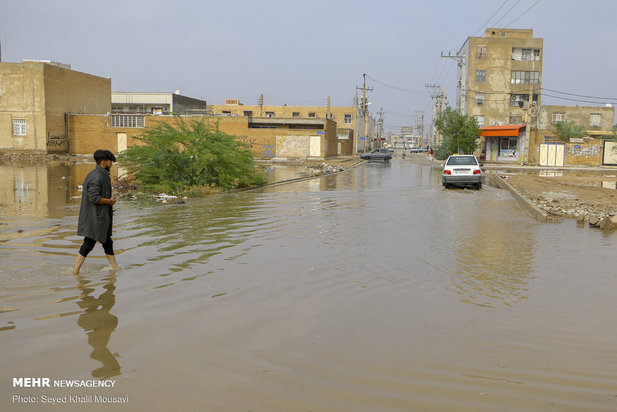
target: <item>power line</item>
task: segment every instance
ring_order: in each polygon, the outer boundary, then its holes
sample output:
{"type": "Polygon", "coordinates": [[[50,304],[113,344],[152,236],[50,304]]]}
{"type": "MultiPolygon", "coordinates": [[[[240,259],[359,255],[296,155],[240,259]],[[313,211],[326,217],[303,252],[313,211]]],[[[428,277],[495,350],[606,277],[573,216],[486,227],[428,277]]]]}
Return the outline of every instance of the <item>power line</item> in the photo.
{"type": "Polygon", "coordinates": [[[523,13],[506,26],[504,27],[508,28],[509,27],[519,19],[527,13],[541,1],[542,0],[537,0],[536,2],[523,13]]]}
{"type": "Polygon", "coordinates": [[[384,112],[392,115],[404,117],[414,117],[414,115],[410,114],[405,114],[399,113],[385,109],[382,109],[384,112]]]}
{"type": "Polygon", "coordinates": [[[426,93],[422,92],[423,93],[409,89],[402,88],[385,83],[378,80],[372,77],[367,74],[367,77],[375,82],[390,88],[403,92],[417,95],[426,96],[426,93]]]}
{"type": "Polygon", "coordinates": [[[496,27],[498,23],[506,17],[520,2],[522,0],[518,0],[497,22],[496,21],[493,25],[493,27],[496,27]]]}
{"type": "MultiPolygon", "coordinates": [[[[570,101],[583,102],[588,103],[603,104],[610,103],[606,101],[602,102],[589,100],[576,99],[551,95],[544,92],[543,96],[554,98],[562,100],[570,101]]],[[[613,101],[617,102],[617,98],[613,101]]]]}
{"type": "Polygon", "coordinates": [[[617,100],[617,98],[613,97],[609,98],[610,97],[603,97],[584,95],[576,94],[558,91],[559,90],[554,90],[546,88],[542,88],[542,90],[544,90],[555,93],[567,95],[571,96],[588,98],[606,100],[614,101],[617,100]]]}
{"type": "Polygon", "coordinates": [[[473,37],[477,34],[482,31],[482,30],[497,14],[504,6],[509,0],[505,0],[499,8],[493,14],[471,37],[473,37]]]}

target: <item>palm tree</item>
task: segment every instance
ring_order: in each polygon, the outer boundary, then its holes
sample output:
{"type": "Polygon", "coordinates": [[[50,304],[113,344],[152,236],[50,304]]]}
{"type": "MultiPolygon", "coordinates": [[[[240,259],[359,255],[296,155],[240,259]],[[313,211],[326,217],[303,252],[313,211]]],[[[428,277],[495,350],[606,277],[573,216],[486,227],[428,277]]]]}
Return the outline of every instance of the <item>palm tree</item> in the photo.
{"type": "Polygon", "coordinates": [[[556,130],[556,135],[559,139],[564,141],[569,142],[571,138],[581,138],[587,134],[585,128],[581,125],[576,124],[572,122],[564,121],[555,124],[554,126],[556,130]]]}

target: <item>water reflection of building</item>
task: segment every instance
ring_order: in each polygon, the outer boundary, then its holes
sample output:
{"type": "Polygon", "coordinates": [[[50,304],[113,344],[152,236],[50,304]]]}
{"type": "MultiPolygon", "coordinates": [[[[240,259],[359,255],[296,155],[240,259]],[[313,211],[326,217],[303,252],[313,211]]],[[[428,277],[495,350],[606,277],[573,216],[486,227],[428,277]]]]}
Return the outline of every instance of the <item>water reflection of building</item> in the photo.
{"type": "Polygon", "coordinates": [[[29,214],[45,217],[49,215],[49,210],[57,206],[65,205],[70,200],[70,194],[67,189],[69,166],[2,166],[0,170],[0,202],[6,215],[18,212],[20,215],[29,214]]]}
{"type": "MultiPolygon", "coordinates": [[[[88,173],[95,168],[95,163],[88,164],[60,165],[10,166],[0,166],[0,206],[5,217],[13,215],[29,215],[41,217],[55,217],[55,211],[61,210],[65,206],[72,203],[77,204],[82,193],[79,188],[88,173]]],[[[111,172],[112,182],[124,170],[114,165],[111,172]]]]}
{"type": "Polygon", "coordinates": [[[80,275],[76,276],[78,281],[77,288],[81,290],[80,300],[76,303],[84,310],[76,323],[85,330],[88,337],[88,343],[93,349],[89,357],[100,362],[103,365],[91,372],[92,377],[104,379],[121,374],[121,368],[117,360],[116,356],[109,351],[108,346],[111,335],[118,325],[118,318],[110,313],[115,303],[115,285],[116,275],[112,273],[102,288],[106,290],[97,297],[92,296],[95,289],[93,285],[89,285],[90,281],[86,280],[80,275]]]}
{"type": "Polygon", "coordinates": [[[454,288],[462,301],[483,306],[493,306],[497,303],[512,304],[527,299],[529,277],[532,270],[534,247],[534,238],[530,227],[518,221],[515,216],[510,217],[512,224],[507,224],[508,218],[502,216],[498,219],[491,219],[491,213],[507,213],[497,204],[498,200],[491,200],[477,206],[477,212],[464,211],[457,224],[450,227],[453,232],[450,237],[455,261],[451,277],[454,288]]]}

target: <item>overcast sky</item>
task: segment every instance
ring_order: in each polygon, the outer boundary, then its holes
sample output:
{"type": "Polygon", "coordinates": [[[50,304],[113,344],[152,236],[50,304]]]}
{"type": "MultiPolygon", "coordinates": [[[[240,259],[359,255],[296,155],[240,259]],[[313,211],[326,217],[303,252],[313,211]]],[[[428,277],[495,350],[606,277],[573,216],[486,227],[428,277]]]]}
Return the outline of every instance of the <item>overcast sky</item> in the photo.
{"type": "MultiPolygon", "coordinates": [[[[440,53],[456,52],[469,36],[482,36],[486,27],[534,28],[534,36],[544,38],[543,88],[592,97],[588,98],[551,93],[556,96],[617,104],[617,0],[437,0],[427,1],[302,0],[239,0],[233,1],[183,0],[0,0],[0,34],[3,62],[20,62],[24,59],[47,59],[70,64],[74,70],[111,78],[113,91],[180,91],[183,95],[205,99],[210,104],[222,104],[225,98],[240,98],[244,104],[256,104],[262,92],[265,104],[325,105],[330,95],[334,106],[351,106],[357,86],[362,86],[363,72],[369,76],[371,113],[384,109],[386,129],[396,131],[403,125],[415,125],[417,111],[422,111],[430,118],[431,99],[426,84],[439,84],[445,88],[449,103],[455,106],[456,64],[452,59],[441,58],[440,53]]],[[[543,95],[543,104],[595,105],[593,103],[562,100],[543,95]]]]}

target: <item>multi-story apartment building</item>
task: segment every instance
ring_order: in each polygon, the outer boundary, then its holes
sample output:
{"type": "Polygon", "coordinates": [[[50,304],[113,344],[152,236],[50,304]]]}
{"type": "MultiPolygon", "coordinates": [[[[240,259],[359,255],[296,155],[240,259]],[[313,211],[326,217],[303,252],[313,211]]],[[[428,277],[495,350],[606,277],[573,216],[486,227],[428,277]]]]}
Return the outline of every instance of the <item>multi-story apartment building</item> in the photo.
{"type": "Polygon", "coordinates": [[[480,126],[519,124],[523,122],[525,111],[530,100],[540,105],[543,50],[543,39],[533,37],[533,29],[487,29],[484,37],[469,37],[457,55],[461,64],[459,66],[457,101],[458,111],[476,117],[480,126]]]}
{"type": "Polygon", "coordinates": [[[505,160],[514,161],[523,160],[527,148],[525,135],[522,130],[527,121],[534,126],[535,117],[527,119],[528,114],[534,113],[529,109],[540,106],[543,53],[543,38],[533,38],[533,29],[510,29],[488,28],[483,37],[469,37],[457,54],[456,58],[459,62],[457,100],[457,109],[463,114],[474,116],[481,127],[520,125],[520,127],[501,128],[496,133],[483,134],[481,154],[490,160],[505,160]]]}

